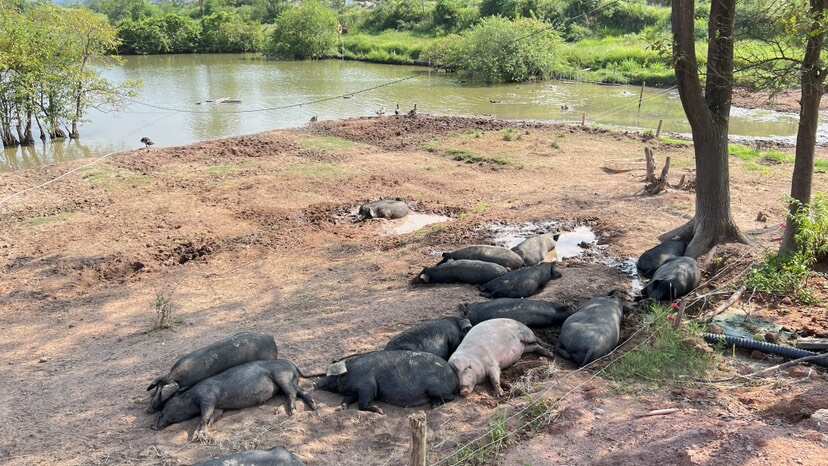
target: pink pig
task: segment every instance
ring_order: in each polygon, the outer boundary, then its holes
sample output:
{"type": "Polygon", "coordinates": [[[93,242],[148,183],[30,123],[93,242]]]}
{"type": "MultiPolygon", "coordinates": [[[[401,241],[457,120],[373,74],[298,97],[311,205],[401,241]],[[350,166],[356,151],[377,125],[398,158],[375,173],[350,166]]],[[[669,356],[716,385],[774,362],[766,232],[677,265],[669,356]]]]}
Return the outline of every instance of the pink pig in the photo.
{"type": "Polygon", "coordinates": [[[500,383],[501,369],[506,368],[518,361],[524,353],[534,352],[549,358],[554,358],[553,354],[539,345],[537,338],[530,328],[513,319],[499,318],[485,321],[471,328],[448,361],[458,376],[460,396],[467,396],[473,391],[476,385],[488,378],[497,395],[501,397],[504,393],[500,383]]]}

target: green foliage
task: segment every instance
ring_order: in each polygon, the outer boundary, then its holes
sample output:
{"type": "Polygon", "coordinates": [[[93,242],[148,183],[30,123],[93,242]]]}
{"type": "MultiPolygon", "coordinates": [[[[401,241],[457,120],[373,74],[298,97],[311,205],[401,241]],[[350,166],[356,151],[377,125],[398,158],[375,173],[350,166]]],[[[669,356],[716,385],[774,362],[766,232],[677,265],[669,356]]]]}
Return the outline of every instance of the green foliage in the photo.
{"type": "Polygon", "coordinates": [[[422,63],[422,52],[437,40],[432,38],[419,36],[409,32],[387,31],[377,35],[373,35],[362,33],[344,35],[342,38],[345,58],[381,63],[410,64],[422,63]]]}
{"type": "Polygon", "coordinates": [[[738,158],[746,163],[746,167],[751,170],[755,170],[764,171],[768,169],[764,166],[786,163],[789,164],[794,162],[795,158],[793,155],[774,150],[764,151],[738,144],[730,144],[728,149],[730,155],[738,158]]]}
{"type": "Polygon", "coordinates": [[[337,36],[338,19],[334,11],[317,1],[306,1],[299,6],[293,7],[284,12],[277,20],[275,29],[267,48],[268,55],[282,58],[293,59],[319,58],[323,56],[336,44],[337,36]]]}
{"type": "Polygon", "coordinates": [[[404,30],[425,30],[430,27],[434,4],[430,2],[403,0],[384,0],[372,9],[367,11],[367,16],[363,24],[364,28],[375,32],[389,29],[404,30]]]}
{"type": "Polygon", "coordinates": [[[532,79],[545,79],[551,77],[561,63],[560,52],[560,38],[547,24],[539,20],[522,18],[511,20],[500,17],[490,17],[482,20],[472,29],[458,36],[451,36],[441,41],[426,52],[426,58],[444,68],[457,70],[472,79],[488,83],[505,82],[520,82],[532,79]],[[530,40],[522,40],[527,34],[533,34],[530,40]]]}
{"type": "Polygon", "coordinates": [[[247,22],[237,13],[229,11],[219,11],[203,18],[201,22],[202,27],[201,44],[200,50],[206,52],[250,52],[260,50],[263,39],[263,33],[260,25],[247,22]]]}
{"type": "Polygon", "coordinates": [[[479,11],[468,3],[460,0],[438,0],[433,11],[432,18],[432,23],[434,27],[444,32],[454,32],[466,29],[472,26],[479,18],[479,11]]]}
{"type": "Polygon", "coordinates": [[[799,205],[791,220],[797,231],[795,238],[797,249],[793,254],[785,257],[775,254],[769,255],[762,264],[752,269],[748,274],[745,284],[748,288],[771,295],[792,297],[804,303],[813,303],[817,300],[807,286],[807,280],[815,263],[828,257],[828,198],[818,193],[807,207],[799,205]]]}
{"type": "Polygon", "coordinates": [[[155,54],[178,53],[192,53],[198,51],[201,33],[200,23],[188,17],[170,13],[162,16],[151,17],[138,20],[127,20],[121,23],[118,28],[118,36],[121,42],[120,52],[126,54],[155,54]]]}
{"type": "Polygon", "coordinates": [[[669,318],[672,309],[654,304],[646,318],[651,320],[649,340],[636,348],[627,352],[618,360],[608,367],[606,374],[610,378],[617,381],[635,380],[663,384],[680,383],[683,379],[703,377],[710,367],[713,361],[710,355],[698,349],[693,343],[693,339],[698,339],[701,328],[691,323],[685,327],[675,327],[669,318]]]}

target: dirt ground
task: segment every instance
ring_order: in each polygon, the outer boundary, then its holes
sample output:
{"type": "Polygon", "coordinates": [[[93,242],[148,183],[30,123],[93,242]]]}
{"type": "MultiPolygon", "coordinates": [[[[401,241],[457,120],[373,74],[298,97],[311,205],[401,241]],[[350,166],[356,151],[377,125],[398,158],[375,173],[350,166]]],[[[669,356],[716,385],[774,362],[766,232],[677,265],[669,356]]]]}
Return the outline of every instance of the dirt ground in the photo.
{"type": "MultiPolygon", "coordinates": [[[[765,92],[757,92],[742,88],[734,89],[733,100],[734,105],[745,108],[763,108],[781,112],[794,113],[799,113],[800,107],[801,90],[797,89],[780,92],[772,94],[765,92]]],[[[828,102],[822,101],[819,109],[824,110],[828,109],[828,102]]]]}
{"type": "MultiPolygon", "coordinates": [[[[322,122],[307,128],[266,133],[175,148],[127,152],[90,166],[83,160],[40,169],[0,173],[0,197],[39,185],[75,167],[80,169],[44,187],[30,190],[0,206],[0,464],[189,464],[242,449],[285,446],[309,464],[366,465],[407,464],[408,415],[417,410],[384,406],[386,415],[338,409],[339,396],[314,391],[321,408],[314,414],[301,405],[294,417],[287,417],[280,397],[260,407],[225,413],[214,425],[209,441],[191,441],[195,420],[152,431],[145,387],[184,353],[244,329],[274,334],[281,354],[308,372],[322,371],[333,358],[382,346],[389,337],[421,320],[455,314],[459,304],[483,299],[469,286],[416,286],[410,281],[422,267],[435,263],[441,250],[490,240],[489,225],[551,220],[592,226],[611,258],[634,257],[655,244],[655,236],[692,218],[693,192],[672,190],[654,197],[641,197],[644,144],[653,145],[658,162],[670,155],[673,179],[692,174],[692,148],[641,140],[641,136],[585,128],[422,116],[412,119],[391,117],[322,122]],[[386,197],[402,197],[418,211],[451,216],[451,221],[403,235],[383,235],[383,221],[352,223],[348,213],[361,202],[386,197]],[[170,296],[176,321],[172,328],[152,331],[156,295],[170,296]]],[[[575,372],[567,363],[526,358],[505,377],[514,384],[512,394],[499,400],[483,385],[470,397],[427,411],[432,463],[453,464],[450,455],[486,431],[494,420],[527,406],[518,386],[548,401],[551,423],[511,436],[484,462],[508,465],[597,464],[776,465],[827,464],[828,430],[808,419],[815,410],[828,408],[827,373],[802,367],[756,383],[687,383],[677,387],[619,386],[589,372],[575,372]],[[679,408],[671,415],[637,418],[640,413],[659,408],[679,408]]],[[[747,166],[735,159],[731,165],[734,215],[755,244],[731,250],[757,257],[779,240],[791,167],[787,165],[747,166]],[[769,216],[766,222],[756,221],[760,211],[769,216]]],[[[616,269],[591,260],[564,260],[562,276],[537,297],[576,303],[631,280],[616,269]]],[[[792,330],[816,336],[828,331],[826,308],[752,302],[746,309],[785,320],[792,330]]],[[[716,377],[771,364],[721,355],[716,377]]],[[[816,174],[815,190],[828,188],[828,174],[816,174]]],[[[506,425],[518,428],[526,412],[508,419],[506,425]]]]}

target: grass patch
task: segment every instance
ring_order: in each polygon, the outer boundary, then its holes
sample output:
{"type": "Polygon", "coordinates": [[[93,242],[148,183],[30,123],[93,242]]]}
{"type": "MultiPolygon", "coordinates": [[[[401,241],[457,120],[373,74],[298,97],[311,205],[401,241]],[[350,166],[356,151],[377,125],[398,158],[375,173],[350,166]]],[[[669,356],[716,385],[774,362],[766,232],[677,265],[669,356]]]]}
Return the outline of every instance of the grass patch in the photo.
{"type": "Polygon", "coordinates": [[[449,458],[446,464],[479,465],[491,464],[496,455],[506,447],[509,433],[506,412],[500,412],[494,416],[490,423],[487,435],[478,441],[461,449],[449,458]]]}
{"type": "Polygon", "coordinates": [[[125,184],[144,184],[149,182],[150,178],[148,175],[138,174],[126,169],[122,169],[99,164],[94,166],[84,168],[80,171],[82,179],[95,185],[100,186],[106,189],[125,184]]]}
{"type": "Polygon", "coordinates": [[[341,166],[337,164],[322,162],[316,163],[299,163],[293,164],[287,167],[286,172],[289,176],[296,177],[326,179],[345,177],[347,173],[345,169],[341,166]]]}
{"type": "Polygon", "coordinates": [[[467,150],[457,149],[449,149],[444,153],[453,160],[470,164],[479,163],[494,164],[492,165],[505,166],[512,165],[512,162],[504,158],[498,157],[490,157],[479,155],[467,150]]]}
{"type": "Polygon", "coordinates": [[[731,144],[729,147],[729,154],[745,162],[747,168],[751,170],[763,171],[767,171],[767,165],[788,164],[793,163],[795,159],[794,155],[775,150],[763,151],[739,144],[731,144]]]}
{"type": "Polygon", "coordinates": [[[62,223],[70,219],[73,213],[66,212],[62,212],[57,214],[47,216],[43,216],[33,217],[25,220],[25,223],[27,226],[34,227],[51,224],[62,223]]]}
{"type": "Polygon", "coordinates": [[[222,176],[233,175],[237,174],[242,171],[242,167],[238,165],[232,164],[220,164],[218,165],[214,165],[207,168],[206,171],[209,175],[218,177],[222,176]]]}
{"type": "Polygon", "coordinates": [[[828,173],[828,160],[815,160],[815,171],[818,173],[828,173]]]}
{"type": "Polygon", "coordinates": [[[523,137],[520,132],[512,128],[506,128],[502,133],[502,139],[505,141],[512,141],[519,140],[523,137]]]}
{"type": "Polygon", "coordinates": [[[745,281],[745,286],[750,289],[773,296],[788,296],[806,304],[815,304],[817,299],[807,285],[807,281],[811,273],[811,269],[818,260],[828,258],[828,198],[818,193],[807,207],[799,206],[796,213],[791,219],[791,223],[796,225],[797,231],[795,240],[798,248],[791,256],[784,257],[774,254],[768,255],[762,264],[750,270],[745,281]]]}
{"type": "Polygon", "coordinates": [[[671,147],[688,147],[693,145],[693,142],[688,140],[678,139],[667,136],[663,136],[659,138],[659,142],[664,145],[671,147]]]}
{"type": "Polygon", "coordinates": [[[687,378],[701,378],[712,365],[713,357],[695,348],[691,340],[701,332],[701,328],[692,323],[685,327],[674,328],[668,317],[672,311],[665,306],[653,305],[647,318],[652,320],[650,341],[622,355],[623,356],[608,368],[606,373],[609,378],[616,381],[641,381],[663,385],[667,385],[679,382],[687,378]]]}
{"type": "Polygon", "coordinates": [[[383,63],[398,64],[416,64],[421,63],[420,56],[424,50],[437,40],[437,37],[420,35],[408,32],[388,30],[377,34],[369,34],[361,33],[342,35],[342,44],[337,44],[337,51],[331,56],[338,57],[341,52],[346,59],[383,63]]]}
{"type": "Polygon", "coordinates": [[[301,139],[299,143],[302,148],[312,150],[318,150],[332,152],[353,149],[357,144],[352,141],[346,139],[333,136],[315,136],[301,139]]]}

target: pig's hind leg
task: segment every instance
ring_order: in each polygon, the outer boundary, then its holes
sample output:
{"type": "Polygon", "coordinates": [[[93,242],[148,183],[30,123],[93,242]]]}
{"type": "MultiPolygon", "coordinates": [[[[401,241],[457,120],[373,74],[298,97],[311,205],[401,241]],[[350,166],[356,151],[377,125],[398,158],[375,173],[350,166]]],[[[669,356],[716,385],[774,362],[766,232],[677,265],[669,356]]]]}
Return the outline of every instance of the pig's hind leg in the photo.
{"type": "Polygon", "coordinates": [[[526,345],[524,348],[524,354],[533,352],[541,356],[545,357],[549,359],[555,359],[554,353],[553,353],[542,346],[536,342],[526,345]]]}

